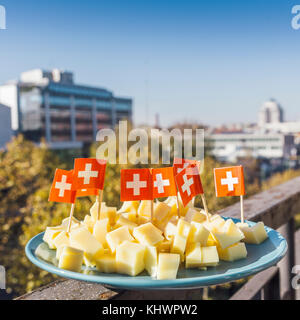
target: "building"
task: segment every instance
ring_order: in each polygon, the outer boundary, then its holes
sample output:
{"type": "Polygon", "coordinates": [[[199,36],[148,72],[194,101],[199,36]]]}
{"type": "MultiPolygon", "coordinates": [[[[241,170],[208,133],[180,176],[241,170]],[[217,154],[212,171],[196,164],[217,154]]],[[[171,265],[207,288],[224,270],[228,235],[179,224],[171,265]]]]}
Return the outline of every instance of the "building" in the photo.
{"type": "Polygon", "coordinates": [[[11,117],[12,128],[15,133],[23,133],[26,138],[38,143],[43,137],[51,148],[79,148],[85,143],[90,143],[95,140],[98,129],[113,127],[119,120],[126,119],[132,121],[132,99],[126,98],[116,97],[112,92],[102,88],[74,84],[73,73],[58,70],[46,71],[38,69],[22,73],[19,81],[13,81],[0,86],[0,103],[3,103],[11,108],[12,118],[11,117]]]}
{"type": "Polygon", "coordinates": [[[295,153],[294,136],[280,133],[269,133],[265,134],[259,133],[235,133],[231,134],[225,133],[223,134],[212,134],[207,137],[206,142],[206,147],[210,150],[211,154],[221,161],[235,162],[239,158],[249,157],[269,159],[288,159],[295,153]]]}
{"type": "Polygon", "coordinates": [[[11,109],[7,106],[0,104],[0,149],[4,149],[6,145],[6,143],[10,141],[12,137],[13,134],[11,126],[11,109]]]}
{"type": "Polygon", "coordinates": [[[264,102],[261,109],[259,112],[259,118],[258,123],[259,127],[263,127],[268,124],[276,124],[284,122],[284,113],[283,109],[278,102],[277,102],[273,99],[269,99],[271,100],[264,102]]]}

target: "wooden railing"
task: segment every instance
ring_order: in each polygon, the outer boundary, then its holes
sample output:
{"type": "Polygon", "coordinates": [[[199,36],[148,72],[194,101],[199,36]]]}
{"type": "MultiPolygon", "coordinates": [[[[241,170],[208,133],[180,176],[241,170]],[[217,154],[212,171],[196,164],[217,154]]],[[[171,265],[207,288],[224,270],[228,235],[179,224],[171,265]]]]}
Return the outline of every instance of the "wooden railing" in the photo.
{"type": "MultiPolygon", "coordinates": [[[[231,297],[231,300],[270,299],[295,299],[297,291],[292,288],[292,279],[295,275],[292,273],[292,269],[296,262],[295,252],[300,253],[300,233],[295,234],[295,229],[294,216],[300,212],[300,178],[296,178],[285,183],[266,191],[251,197],[244,202],[246,219],[253,221],[262,221],[271,228],[278,229],[288,241],[288,252],[284,259],[276,266],[274,266],[254,276],[241,288],[231,297]]],[[[59,280],[49,285],[18,298],[23,300],[40,299],[71,299],[90,300],[99,299],[103,300],[112,299],[155,299],[159,300],[168,299],[194,299],[201,298],[203,289],[192,290],[150,291],[129,291],[125,290],[119,291],[114,291],[100,285],[71,280],[59,280]]],[[[219,211],[221,215],[238,218],[240,215],[240,207],[238,203],[219,211]]],[[[297,262],[300,266],[300,255],[297,262]]]]}

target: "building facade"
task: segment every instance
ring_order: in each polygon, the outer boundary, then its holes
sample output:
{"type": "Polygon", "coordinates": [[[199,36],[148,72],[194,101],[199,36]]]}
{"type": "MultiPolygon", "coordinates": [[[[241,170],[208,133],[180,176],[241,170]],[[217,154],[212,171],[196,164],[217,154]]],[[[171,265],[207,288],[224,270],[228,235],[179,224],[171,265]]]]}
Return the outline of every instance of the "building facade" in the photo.
{"type": "Polygon", "coordinates": [[[279,103],[275,100],[273,99],[269,99],[271,100],[264,102],[259,113],[258,126],[263,127],[268,124],[276,124],[284,122],[284,113],[283,109],[279,103]]]}
{"type": "Polygon", "coordinates": [[[132,99],[128,98],[115,97],[112,92],[102,88],[79,85],[74,83],[73,74],[69,72],[64,72],[59,70],[47,71],[38,69],[22,73],[19,81],[11,82],[4,85],[0,86],[0,101],[11,108],[12,116],[12,127],[15,133],[23,133],[26,138],[39,143],[43,137],[51,148],[80,148],[85,143],[95,142],[97,131],[104,128],[112,128],[117,124],[119,120],[126,119],[132,122],[132,99]]]}
{"type": "Polygon", "coordinates": [[[13,134],[11,126],[11,109],[7,106],[0,104],[0,149],[4,149],[6,145],[11,139],[13,134]]]}

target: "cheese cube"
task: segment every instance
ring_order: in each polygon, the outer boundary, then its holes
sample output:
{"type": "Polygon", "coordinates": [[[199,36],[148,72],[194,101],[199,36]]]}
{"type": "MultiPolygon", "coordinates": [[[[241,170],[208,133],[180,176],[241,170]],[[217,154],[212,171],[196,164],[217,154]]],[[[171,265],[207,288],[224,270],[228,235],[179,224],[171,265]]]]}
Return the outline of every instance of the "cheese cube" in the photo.
{"type": "Polygon", "coordinates": [[[268,237],[268,235],[264,227],[264,223],[263,222],[259,222],[254,225],[250,227],[251,226],[245,225],[241,225],[241,223],[238,223],[237,225],[243,233],[245,237],[243,241],[250,244],[259,244],[266,240],[268,237]]]}
{"type": "Polygon", "coordinates": [[[151,218],[149,217],[142,216],[138,216],[137,219],[137,224],[140,225],[145,224],[149,222],[151,222],[151,218]]]}
{"type": "MultiPolygon", "coordinates": [[[[206,221],[207,221],[207,217],[205,212],[202,208],[200,211],[196,210],[193,215],[192,220],[192,221],[200,223],[202,223],[206,221]]],[[[210,214],[209,215],[210,217],[210,214]]]]}
{"type": "MultiPolygon", "coordinates": [[[[102,201],[101,206],[100,219],[103,219],[108,218],[110,223],[110,225],[114,225],[116,221],[117,213],[117,208],[115,207],[107,207],[104,201],[103,203],[102,201]]],[[[90,213],[94,221],[97,221],[98,219],[98,205],[99,205],[98,201],[96,201],[90,210],[90,213]]]]}
{"type": "Polygon", "coordinates": [[[62,251],[59,261],[59,268],[60,268],[75,272],[80,272],[81,270],[83,259],[83,254],[84,254],[82,250],[79,250],[69,246],[65,246],[62,251]]]}
{"type": "MultiPolygon", "coordinates": [[[[72,217],[71,229],[78,227],[81,225],[81,222],[74,217],[72,217]]],[[[68,228],[70,218],[69,217],[62,220],[62,226],[66,228],[67,230],[67,226],[68,228]]]]}
{"type": "Polygon", "coordinates": [[[221,260],[228,261],[234,261],[248,257],[247,256],[247,252],[245,244],[242,242],[240,242],[233,245],[226,248],[227,249],[222,249],[219,247],[218,246],[218,251],[219,257],[221,260]]]}
{"type": "Polygon", "coordinates": [[[156,220],[159,222],[163,221],[169,218],[169,214],[171,210],[171,207],[165,203],[163,202],[157,202],[154,207],[154,211],[153,216],[154,220],[156,220]]]}
{"type": "Polygon", "coordinates": [[[169,240],[173,238],[177,232],[177,225],[173,224],[175,223],[169,222],[168,223],[165,228],[164,231],[164,235],[168,240],[169,238],[169,240]]]}
{"type": "Polygon", "coordinates": [[[176,279],[177,274],[180,262],[180,256],[179,254],[167,253],[159,253],[158,264],[157,275],[157,279],[159,280],[172,279],[176,279]]]}
{"type": "Polygon", "coordinates": [[[55,238],[60,232],[65,230],[65,227],[61,226],[58,226],[54,227],[47,227],[44,234],[43,239],[43,241],[47,243],[50,249],[54,249],[56,248],[53,242],[53,241],[55,238]]]}
{"type": "Polygon", "coordinates": [[[138,216],[136,212],[134,211],[129,211],[131,212],[122,213],[121,215],[131,221],[131,222],[138,223],[138,216]]]}
{"type": "Polygon", "coordinates": [[[139,226],[133,229],[133,235],[138,242],[144,245],[152,246],[156,245],[160,242],[163,241],[164,237],[162,236],[162,232],[157,228],[150,222],[139,226]]]}
{"type": "Polygon", "coordinates": [[[113,273],[117,272],[116,257],[114,254],[105,254],[100,257],[100,258],[96,260],[96,267],[98,271],[106,273],[113,273]]]}
{"type": "Polygon", "coordinates": [[[95,224],[95,220],[91,217],[93,216],[87,215],[86,215],[84,219],[83,223],[92,234],[93,232],[94,226],[95,224]]]}
{"type": "Polygon", "coordinates": [[[42,259],[55,265],[57,264],[56,256],[55,251],[56,250],[51,250],[47,244],[47,243],[42,242],[36,249],[35,251],[35,255],[42,259]]]}
{"type": "Polygon", "coordinates": [[[184,255],[186,247],[187,242],[187,238],[181,235],[177,234],[176,234],[173,240],[170,251],[171,253],[175,253],[180,254],[181,260],[182,261],[184,261],[184,255]]]}
{"type": "Polygon", "coordinates": [[[152,277],[156,277],[157,271],[158,259],[157,248],[154,246],[146,246],[145,249],[145,268],[150,276],[152,277]]]}
{"type": "Polygon", "coordinates": [[[212,233],[210,233],[208,237],[206,246],[217,246],[218,244],[218,242],[214,237],[212,233]]]}
{"type": "Polygon", "coordinates": [[[60,256],[63,250],[64,246],[60,246],[62,247],[58,247],[56,250],[56,259],[59,261],[60,256]]]}
{"type": "Polygon", "coordinates": [[[202,267],[202,253],[200,243],[193,243],[189,248],[187,251],[186,255],[185,266],[187,268],[197,268],[202,267]]]}
{"type": "Polygon", "coordinates": [[[106,236],[110,229],[109,219],[107,217],[106,219],[102,219],[95,222],[94,226],[93,231],[92,233],[99,243],[101,243],[103,247],[107,247],[108,245],[107,246],[106,236]]]}
{"type": "Polygon", "coordinates": [[[212,232],[220,232],[221,228],[224,226],[225,222],[225,221],[222,217],[218,215],[215,215],[211,217],[209,222],[207,221],[204,222],[204,226],[209,230],[212,232]]]}
{"type": "Polygon", "coordinates": [[[53,243],[56,248],[58,248],[62,246],[69,246],[70,244],[69,236],[66,231],[62,231],[54,238],[53,243]]]}
{"type": "Polygon", "coordinates": [[[191,223],[193,221],[200,223],[205,222],[207,219],[205,213],[200,212],[198,209],[194,208],[189,208],[187,212],[187,213],[184,218],[187,222],[191,223]]]}
{"type": "Polygon", "coordinates": [[[118,219],[114,227],[117,228],[118,228],[122,226],[127,226],[129,231],[130,231],[131,235],[132,233],[134,228],[138,226],[137,224],[131,221],[125,217],[121,215],[118,219]]]}
{"type": "Polygon", "coordinates": [[[124,202],[123,202],[122,206],[118,211],[118,213],[133,212],[137,213],[138,208],[140,204],[140,202],[138,201],[126,201],[124,202]]]}
{"type": "Polygon", "coordinates": [[[204,225],[196,222],[192,222],[190,232],[187,241],[188,245],[194,243],[200,243],[201,246],[206,246],[207,244],[207,242],[210,232],[204,225]]]}
{"type": "Polygon", "coordinates": [[[173,239],[167,240],[169,239],[165,239],[157,245],[157,248],[158,252],[165,252],[169,253],[171,249],[171,244],[172,246],[173,239]]]}
{"type": "Polygon", "coordinates": [[[118,246],[125,241],[130,241],[134,240],[132,236],[131,236],[127,226],[122,226],[124,227],[121,227],[108,233],[107,232],[106,238],[108,245],[112,253],[114,253],[116,250],[117,246],[118,246]]]}
{"type": "MultiPolygon", "coordinates": [[[[165,203],[171,207],[170,217],[171,216],[178,216],[178,206],[177,197],[175,196],[174,196],[167,198],[165,201],[165,203]]],[[[184,217],[186,214],[188,210],[191,206],[191,203],[188,204],[187,207],[184,207],[181,200],[180,196],[178,193],[179,197],[179,212],[181,217],[184,217]]]]}
{"type": "Polygon", "coordinates": [[[151,200],[142,200],[140,203],[138,210],[138,215],[140,216],[144,216],[150,218],[151,218],[151,200]]]}
{"type": "Polygon", "coordinates": [[[203,267],[212,266],[216,266],[219,262],[219,258],[217,248],[216,246],[212,246],[208,247],[201,247],[202,258],[201,262],[201,266],[203,267]]]}
{"type": "Polygon", "coordinates": [[[187,238],[189,235],[189,233],[191,228],[191,224],[183,219],[182,218],[180,219],[179,220],[177,224],[177,234],[181,235],[182,236],[187,238]]]}
{"type": "Polygon", "coordinates": [[[92,262],[93,262],[99,257],[103,254],[103,247],[100,242],[98,242],[94,236],[89,232],[87,228],[83,227],[75,229],[70,232],[70,245],[73,247],[81,250],[84,251],[84,255],[86,259],[92,262]]]}
{"type": "Polygon", "coordinates": [[[214,237],[217,241],[219,245],[222,249],[224,249],[233,244],[238,242],[244,238],[244,234],[240,230],[234,223],[231,219],[228,219],[221,228],[217,229],[213,229],[212,233],[214,237]]]}
{"type": "Polygon", "coordinates": [[[145,263],[144,259],[145,255],[145,246],[141,245],[142,244],[134,243],[129,241],[125,241],[117,247],[116,252],[116,258],[117,272],[122,274],[126,274],[131,276],[135,276],[142,272],[145,268],[145,263]]]}

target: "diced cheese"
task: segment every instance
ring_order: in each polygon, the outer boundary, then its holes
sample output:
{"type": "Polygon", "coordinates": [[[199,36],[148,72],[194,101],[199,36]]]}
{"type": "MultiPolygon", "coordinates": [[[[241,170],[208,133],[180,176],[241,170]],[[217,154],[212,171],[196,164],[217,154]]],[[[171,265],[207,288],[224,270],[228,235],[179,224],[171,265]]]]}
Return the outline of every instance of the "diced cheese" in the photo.
{"type": "Polygon", "coordinates": [[[138,242],[144,245],[152,246],[156,245],[160,242],[163,241],[164,237],[162,236],[162,232],[157,228],[150,222],[139,226],[133,229],[133,235],[138,242]]]}
{"type": "Polygon", "coordinates": [[[105,254],[100,257],[100,258],[96,260],[96,267],[98,271],[106,273],[113,273],[117,272],[116,257],[114,254],[105,254]]]}
{"type": "Polygon", "coordinates": [[[99,243],[101,243],[104,248],[105,248],[109,245],[107,245],[106,236],[110,229],[109,219],[107,218],[105,219],[103,219],[96,221],[94,226],[93,233],[94,237],[96,238],[99,243]]]}
{"type": "Polygon", "coordinates": [[[122,274],[126,274],[131,276],[135,276],[142,272],[145,268],[145,263],[144,259],[145,253],[145,246],[141,245],[142,244],[134,243],[129,241],[125,241],[117,247],[116,252],[116,258],[117,272],[122,274]]]}
{"type": "Polygon", "coordinates": [[[240,242],[233,245],[226,248],[227,249],[222,249],[219,247],[218,246],[218,251],[219,257],[221,260],[228,261],[234,261],[248,257],[247,256],[247,252],[245,244],[242,242],[240,242]]]}
{"type": "Polygon", "coordinates": [[[65,230],[65,227],[61,226],[58,226],[54,227],[47,227],[44,234],[43,239],[43,241],[47,243],[50,249],[56,249],[55,245],[54,245],[53,241],[55,238],[60,232],[65,230]]]}
{"type": "MultiPolygon", "coordinates": [[[[110,225],[114,225],[116,221],[117,213],[117,208],[115,207],[107,207],[104,201],[103,203],[102,201],[101,206],[100,219],[110,218],[109,219],[110,225]]],[[[97,200],[91,208],[90,211],[91,217],[92,215],[93,220],[97,221],[98,219],[98,207],[99,203],[97,200]]]]}
{"type": "Polygon", "coordinates": [[[173,239],[167,240],[169,239],[164,239],[162,242],[157,245],[157,248],[158,252],[164,252],[169,253],[171,249],[171,244],[172,246],[173,239]]]}
{"type": "Polygon", "coordinates": [[[150,276],[152,277],[156,277],[157,271],[158,259],[157,248],[154,246],[146,246],[145,249],[145,268],[150,276]]]}
{"type": "Polygon", "coordinates": [[[56,248],[58,248],[62,246],[69,246],[70,244],[69,236],[66,231],[62,231],[54,238],[53,243],[56,248]]]}
{"type": "Polygon", "coordinates": [[[182,218],[180,219],[179,220],[177,224],[177,234],[181,235],[182,236],[187,238],[189,235],[189,233],[191,228],[191,224],[183,219],[182,218]]]}
{"type": "Polygon", "coordinates": [[[82,250],[79,250],[69,246],[64,246],[59,261],[59,268],[60,268],[75,272],[80,272],[83,260],[83,254],[84,254],[82,250]]]}
{"type": "Polygon", "coordinates": [[[132,241],[133,239],[133,237],[131,236],[127,226],[124,226],[107,233],[106,238],[108,245],[112,253],[114,253],[116,250],[117,246],[118,246],[125,241],[132,241]]]}
{"type": "Polygon", "coordinates": [[[250,244],[259,244],[266,240],[268,237],[268,235],[264,227],[264,223],[263,222],[259,222],[254,225],[250,227],[251,226],[244,226],[238,223],[237,225],[243,233],[245,237],[243,241],[250,244]]]}
{"type": "Polygon", "coordinates": [[[163,202],[157,202],[154,207],[153,218],[157,223],[161,223],[163,222],[167,223],[170,218],[171,207],[165,203],[163,202]]]}
{"type": "Polygon", "coordinates": [[[189,208],[184,218],[187,222],[191,223],[193,221],[200,223],[201,223],[207,220],[205,213],[200,212],[198,209],[194,208],[189,208]]]}
{"type": "Polygon", "coordinates": [[[158,280],[171,279],[176,279],[177,274],[180,262],[180,256],[179,254],[169,253],[159,253],[158,261],[157,278],[158,280]]]}
{"type": "Polygon", "coordinates": [[[75,248],[82,250],[84,253],[85,258],[92,262],[92,263],[98,258],[102,255],[104,250],[102,244],[96,240],[96,238],[89,232],[87,228],[83,227],[75,229],[70,232],[70,245],[75,248]]]}
{"type": "Polygon", "coordinates": [[[212,266],[216,266],[219,262],[219,258],[217,248],[216,246],[212,246],[208,247],[201,247],[202,258],[201,262],[201,266],[203,267],[212,266]]]}
{"type": "Polygon", "coordinates": [[[202,267],[202,253],[200,243],[193,243],[189,248],[186,253],[185,266],[187,268],[197,268],[202,267]]]}
{"type": "Polygon", "coordinates": [[[187,238],[181,235],[177,234],[174,237],[171,247],[170,251],[171,253],[175,253],[180,254],[181,260],[182,261],[184,261],[184,255],[186,247],[187,242],[187,238]]]}
{"type": "Polygon", "coordinates": [[[207,244],[207,242],[210,232],[203,224],[195,222],[192,222],[190,231],[187,242],[188,242],[188,245],[195,243],[200,243],[201,246],[206,246],[207,244]]]}
{"type": "Polygon", "coordinates": [[[136,213],[138,209],[140,202],[138,201],[126,201],[124,202],[123,202],[122,206],[118,211],[118,213],[133,212],[135,212],[136,213]]]}
{"type": "Polygon", "coordinates": [[[138,216],[137,219],[137,224],[140,225],[145,224],[151,221],[151,218],[149,217],[142,216],[138,216]]]}
{"type": "Polygon", "coordinates": [[[35,253],[35,255],[42,259],[55,265],[57,264],[56,255],[55,250],[51,250],[47,244],[48,243],[43,242],[36,248],[35,253]]]}
{"type": "Polygon", "coordinates": [[[218,244],[218,242],[214,237],[212,233],[210,233],[208,237],[206,246],[217,246],[218,244]]]}
{"type": "Polygon", "coordinates": [[[91,217],[93,216],[87,215],[86,215],[83,221],[83,223],[92,234],[93,232],[94,226],[95,224],[95,220],[91,217]]]}
{"type": "Polygon", "coordinates": [[[169,240],[173,238],[177,232],[177,225],[173,224],[175,223],[169,222],[168,223],[165,228],[164,231],[164,235],[168,240],[169,238],[169,240]]]}
{"type": "Polygon", "coordinates": [[[132,233],[134,228],[138,226],[137,224],[131,221],[125,217],[121,215],[118,219],[114,227],[117,228],[118,228],[122,226],[127,226],[129,231],[130,231],[131,235],[132,233]]]}
{"type": "Polygon", "coordinates": [[[142,200],[140,203],[138,210],[138,214],[139,216],[143,216],[146,217],[151,218],[151,200],[142,200]]]}
{"type": "MultiPolygon", "coordinates": [[[[81,225],[81,222],[74,217],[72,217],[71,229],[78,227],[81,225]]],[[[67,226],[68,228],[70,218],[69,217],[62,220],[62,226],[66,228],[67,230],[67,226]]]]}
{"type": "Polygon", "coordinates": [[[131,212],[122,213],[121,215],[131,221],[131,222],[138,223],[138,216],[136,212],[134,211],[129,211],[131,212]]]}

